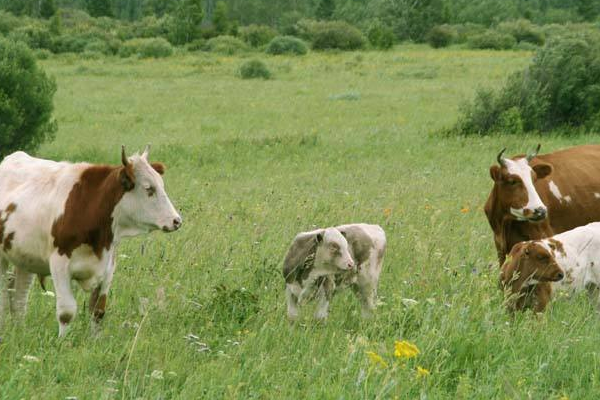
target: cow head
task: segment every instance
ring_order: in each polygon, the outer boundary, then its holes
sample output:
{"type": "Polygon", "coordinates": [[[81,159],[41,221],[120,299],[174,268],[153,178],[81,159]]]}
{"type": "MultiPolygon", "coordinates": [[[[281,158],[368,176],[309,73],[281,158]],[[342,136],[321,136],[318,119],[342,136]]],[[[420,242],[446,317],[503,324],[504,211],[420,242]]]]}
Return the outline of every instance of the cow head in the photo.
{"type": "Polygon", "coordinates": [[[172,204],[165,190],[163,180],[161,176],[164,172],[165,166],[161,163],[150,163],[148,160],[149,144],[142,154],[136,154],[130,157],[126,156],[124,146],[121,155],[123,168],[119,177],[125,191],[118,207],[118,214],[119,224],[125,236],[129,236],[158,229],[168,232],[176,231],[182,224],[181,217],[172,204]]]}
{"type": "Polygon", "coordinates": [[[540,240],[517,243],[512,249],[506,261],[502,267],[500,278],[502,287],[510,289],[511,293],[517,294],[530,285],[535,285],[541,282],[553,282],[560,281],[564,276],[563,271],[557,263],[552,251],[540,240]]]}
{"type": "Polygon", "coordinates": [[[505,211],[513,219],[521,221],[543,221],[547,216],[547,207],[542,201],[534,186],[536,180],[541,179],[552,173],[552,166],[545,163],[540,163],[530,166],[529,163],[537,154],[541,145],[538,146],[535,152],[524,157],[515,160],[503,158],[504,149],[497,155],[498,165],[493,165],[490,169],[490,173],[491,177],[494,181],[497,200],[500,204],[500,208],[505,211]]]}
{"type": "Polygon", "coordinates": [[[355,264],[350,254],[348,242],[343,234],[338,230],[334,228],[327,228],[316,234],[317,246],[315,256],[315,265],[336,271],[341,270],[346,271],[354,269],[355,264]]]}

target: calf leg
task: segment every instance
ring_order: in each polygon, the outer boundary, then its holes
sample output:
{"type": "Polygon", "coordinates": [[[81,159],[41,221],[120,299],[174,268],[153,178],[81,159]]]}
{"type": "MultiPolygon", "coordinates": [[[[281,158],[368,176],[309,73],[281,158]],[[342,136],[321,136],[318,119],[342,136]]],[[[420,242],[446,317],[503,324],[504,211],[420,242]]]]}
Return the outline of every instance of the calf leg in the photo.
{"type": "Polygon", "coordinates": [[[59,325],[59,337],[65,337],[69,323],[73,320],[76,314],[77,308],[76,302],[72,292],[70,284],[71,278],[68,268],[69,264],[69,258],[63,255],[62,256],[55,252],[50,258],[50,270],[54,285],[56,294],[56,315],[59,325]]]}
{"type": "Polygon", "coordinates": [[[329,309],[329,304],[334,292],[335,288],[335,283],[330,277],[326,277],[318,289],[317,295],[317,308],[314,315],[315,319],[320,320],[324,320],[328,317],[329,309]]]}
{"type": "Polygon", "coordinates": [[[22,269],[17,267],[15,271],[14,293],[11,302],[10,309],[13,316],[19,319],[23,318],[25,314],[27,306],[29,289],[34,275],[22,269]]]}
{"type": "Polygon", "coordinates": [[[7,316],[9,312],[10,304],[10,296],[8,290],[8,284],[9,286],[8,277],[8,272],[9,264],[7,260],[1,257],[0,258],[0,331],[2,330],[7,316]]]}
{"type": "Polygon", "coordinates": [[[368,270],[362,270],[366,273],[358,275],[355,292],[361,303],[361,313],[362,317],[367,318],[371,317],[375,308],[377,291],[378,277],[372,276],[370,275],[368,270]]]}
{"type": "Polygon", "coordinates": [[[298,305],[298,298],[293,292],[289,285],[290,284],[286,284],[286,293],[287,309],[287,313],[288,317],[292,322],[298,319],[299,312],[298,305]]]}

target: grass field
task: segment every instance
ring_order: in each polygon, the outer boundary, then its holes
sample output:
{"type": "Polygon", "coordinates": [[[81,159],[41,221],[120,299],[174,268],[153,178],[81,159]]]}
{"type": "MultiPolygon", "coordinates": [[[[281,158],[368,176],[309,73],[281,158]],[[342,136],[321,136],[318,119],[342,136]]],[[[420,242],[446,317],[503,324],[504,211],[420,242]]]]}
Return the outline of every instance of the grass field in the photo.
{"type": "Polygon", "coordinates": [[[52,58],[42,64],[57,79],[56,112],[60,127],[56,140],[43,146],[38,155],[49,158],[117,163],[122,142],[132,151],[152,142],[151,159],[164,161],[168,167],[165,177],[168,193],[185,220],[181,230],[172,234],[155,233],[122,243],[102,334],[91,338],[83,291],[77,290],[79,313],[66,340],[58,340],[54,299],[43,294],[36,282],[31,292],[29,313],[24,323],[9,326],[0,345],[0,399],[172,399],[491,399],[597,399],[600,395],[600,321],[585,297],[559,298],[540,318],[527,313],[512,320],[503,309],[492,236],[481,208],[491,187],[488,169],[503,146],[512,154],[525,151],[541,140],[545,152],[580,143],[598,142],[600,137],[538,137],[444,138],[433,132],[456,121],[460,102],[471,97],[478,86],[499,86],[508,74],[529,64],[531,53],[442,50],[405,45],[388,52],[314,54],[304,57],[264,57],[275,79],[244,81],[235,75],[243,58],[204,54],[182,55],[162,60],[52,58]],[[281,261],[291,240],[298,231],[350,222],[378,223],[387,231],[388,247],[380,287],[380,305],[373,320],[361,321],[358,303],[350,291],[335,297],[327,324],[313,322],[311,306],[306,308],[299,324],[286,322],[281,261]],[[394,358],[395,340],[414,342],[421,352],[415,359],[394,358]],[[371,362],[366,351],[376,352],[386,364],[371,362]],[[429,376],[418,376],[417,366],[429,370],[429,376]]]}

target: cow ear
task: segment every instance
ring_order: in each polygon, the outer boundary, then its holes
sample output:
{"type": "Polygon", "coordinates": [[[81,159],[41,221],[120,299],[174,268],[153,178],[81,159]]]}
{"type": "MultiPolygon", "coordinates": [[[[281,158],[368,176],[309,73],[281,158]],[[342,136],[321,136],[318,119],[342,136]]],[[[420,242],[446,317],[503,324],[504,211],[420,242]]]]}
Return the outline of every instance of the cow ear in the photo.
{"type": "Polygon", "coordinates": [[[323,234],[321,233],[317,233],[316,235],[316,239],[317,243],[321,243],[323,240],[323,234]]]}
{"type": "Polygon", "coordinates": [[[542,179],[551,174],[553,169],[551,165],[546,163],[543,163],[535,165],[531,168],[536,172],[538,179],[542,179]]]}
{"type": "Polygon", "coordinates": [[[340,233],[341,233],[343,237],[347,239],[347,233],[344,231],[340,231],[340,233]]]}
{"type": "Polygon", "coordinates": [[[153,162],[150,164],[155,171],[161,175],[163,175],[165,171],[166,168],[164,164],[160,162],[153,162]]]}
{"type": "Polygon", "coordinates": [[[501,179],[501,167],[497,165],[492,165],[490,168],[490,176],[495,182],[499,182],[501,179]]]}
{"type": "Polygon", "coordinates": [[[119,175],[119,180],[125,192],[132,190],[135,186],[135,181],[133,173],[131,170],[130,166],[129,166],[121,168],[119,175]]]}

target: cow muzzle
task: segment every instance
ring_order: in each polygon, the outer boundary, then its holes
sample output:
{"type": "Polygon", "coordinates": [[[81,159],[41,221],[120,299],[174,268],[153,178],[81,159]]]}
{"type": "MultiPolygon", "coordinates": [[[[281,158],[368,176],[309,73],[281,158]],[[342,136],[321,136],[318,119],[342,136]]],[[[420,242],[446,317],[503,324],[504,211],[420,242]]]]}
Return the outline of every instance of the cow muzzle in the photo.
{"type": "Polygon", "coordinates": [[[176,216],[169,225],[163,225],[162,230],[165,232],[172,232],[177,230],[181,227],[182,223],[182,219],[180,216],[176,216]]]}

